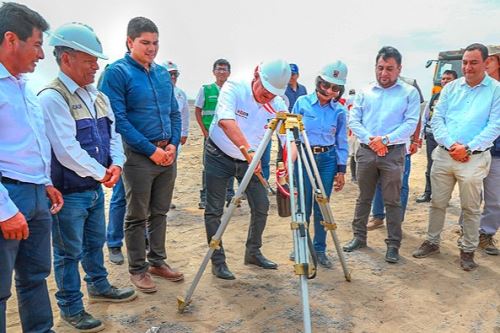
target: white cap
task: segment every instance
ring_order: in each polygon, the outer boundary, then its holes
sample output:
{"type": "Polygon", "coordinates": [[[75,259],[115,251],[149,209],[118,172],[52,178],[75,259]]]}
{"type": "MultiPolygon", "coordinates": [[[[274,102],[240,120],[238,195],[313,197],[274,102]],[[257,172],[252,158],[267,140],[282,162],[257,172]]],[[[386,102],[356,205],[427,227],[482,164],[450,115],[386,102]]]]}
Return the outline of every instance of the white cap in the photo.
{"type": "Polygon", "coordinates": [[[260,79],[264,88],[273,94],[279,96],[284,94],[288,84],[291,76],[291,72],[290,65],[284,60],[279,59],[274,61],[265,62],[259,65],[258,71],[260,79]]]}
{"type": "Polygon", "coordinates": [[[337,60],[337,61],[331,63],[323,67],[323,68],[320,72],[319,76],[324,80],[330,83],[338,85],[345,85],[348,71],[347,66],[341,61],[337,60]]]}
{"type": "Polygon", "coordinates": [[[178,66],[174,63],[172,61],[168,60],[168,61],[163,63],[162,66],[166,68],[168,72],[173,71],[179,71],[178,68],[178,66]]]}

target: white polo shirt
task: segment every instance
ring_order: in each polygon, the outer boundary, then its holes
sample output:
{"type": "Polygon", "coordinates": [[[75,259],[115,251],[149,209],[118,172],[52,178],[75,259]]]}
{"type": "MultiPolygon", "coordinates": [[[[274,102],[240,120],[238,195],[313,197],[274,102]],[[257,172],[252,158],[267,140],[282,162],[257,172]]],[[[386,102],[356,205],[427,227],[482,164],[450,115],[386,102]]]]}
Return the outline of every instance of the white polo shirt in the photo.
{"type": "MultiPolygon", "coordinates": [[[[235,120],[238,126],[247,140],[251,148],[255,150],[257,149],[265,134],[269,120],[274,119],[275,115],[266,109],[263,104],[256,102],[253,96],[251,86],[251,82],[241,81],[242,82],[227,81],[222,88],[219,96],[214,118],[209,130],[209,136],[214,143],[226,154],[236,159],[245,160],[244,156],[240,151],[226,135],[218,124],[220,120],[228,119],[235,120]]],[[[283,99],[277,96],[269,103],[276,112],[289,112],[283,99]]]]}

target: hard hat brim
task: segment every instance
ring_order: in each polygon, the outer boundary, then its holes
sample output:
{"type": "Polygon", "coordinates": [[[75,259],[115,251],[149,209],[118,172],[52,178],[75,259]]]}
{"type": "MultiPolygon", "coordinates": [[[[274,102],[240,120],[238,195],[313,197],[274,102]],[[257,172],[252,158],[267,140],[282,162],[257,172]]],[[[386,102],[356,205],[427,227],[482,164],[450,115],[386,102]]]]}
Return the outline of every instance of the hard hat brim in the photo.
{"type": "Polygon", "coordinates": [[[49,45],[50,46],[63,46],[71,48],[77,51],[83,52],[96,57],[104,60],[108,60],[110,58],[105,55],[105,54],[91,50],[91,49],[84,46],[79,43],[72,41],[67,41],[62,38],[56,34],[52,32],[48,32],[46,33],[50,36],[49,45]]]}
{"type": "Polygon", "coordinates": [[[342,80],[337,78],[330,77],[322,74],[320,74],[320,77],[324,80],[330,83],[338,85],[342,85],[342,86],[346,84],[346,80],[342,80]]]}
{"type": "Polygon", "coordinates": [[[261,82],[265,89],[271,93],[277,96],[280,96],[284,94],[286,90],[286,86],[284,89],[278,89],[276,88],[270,83],[261,77],[260,78],[261,82]]]}

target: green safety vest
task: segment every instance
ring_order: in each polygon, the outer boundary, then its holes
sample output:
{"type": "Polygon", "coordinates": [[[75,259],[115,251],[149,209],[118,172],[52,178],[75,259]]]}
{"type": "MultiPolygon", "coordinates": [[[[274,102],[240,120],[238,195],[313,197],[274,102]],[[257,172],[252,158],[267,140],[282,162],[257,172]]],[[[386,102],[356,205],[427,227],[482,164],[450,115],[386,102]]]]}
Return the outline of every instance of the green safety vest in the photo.
{"type": "Polygon", "coordinates": [[[204,104],[202,110],[202,120],[204,127],[208,130],[213,120],[214,116],[220,89],[215,83],[208,85],[203,85],[204,93],[204,104]]]}

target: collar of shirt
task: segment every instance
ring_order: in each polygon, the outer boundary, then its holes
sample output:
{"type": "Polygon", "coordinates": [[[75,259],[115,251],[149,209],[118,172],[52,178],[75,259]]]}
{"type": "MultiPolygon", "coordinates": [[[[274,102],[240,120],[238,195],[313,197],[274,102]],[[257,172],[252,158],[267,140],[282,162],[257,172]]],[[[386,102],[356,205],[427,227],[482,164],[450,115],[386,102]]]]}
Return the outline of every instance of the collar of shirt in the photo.
{"type": "MultiPolygon", "coordinates": [[[[60,71],[58,75],[58,77],[67,88],[70,92],[71,94],[75,94],[79,89],[83,90],[87,93],[85,94],[90,96],[92,104],[94,103],[97,97],[98,91],[92,84],[86,85],[85,87],[81,87],[73,80],[67,75],[61,71],[60,71]]],[[[84,98],[87,96],[82,96],[80,97],[84,98]]]]}
{"type": "Polygon", "coordinates": [[[17,76],[11,74],[3,64],[3,63],[0,62],[0,79],[11,78],[17,81],[21,81],[24,84],[26,82],[26,78],[25,75],[21,74],[17,76]]]}
{"type": "MultiPolygon", "coordinates": [[[[313,105],[317,103],[321,106],[324,107],[324,105],[321,105],[317,95],[317,92],[315,91],[316,92],[306,95],[305,99],[306,98],[308,98],[312,106],[313,105]]],[[[333,99],[332,98],[328,104],[331,108],[335,109],[338,104],[338,102],[333,99]]]]}
{"type": "Polygon", "coordinates": [[[402,80],[398,78],[396,82],[392,86],[385,88],[381,86],[378,82],[379,81],[375,81],[370,84],[373,90],[374,89],[390,90],[398,86],[402,86],[403,82],[405,84],[402,80]]]}
{"type": "Polygon", "coordinates": [[[486,74],[485,75],[483,79],[480,83],[473,87],[472,87],[466,82],[465,77],[458,78],[460,79],[459,83],[462,87],[466,85],[470,88],[472,89],[479,86],[486,86],[490,85],[492,78],[486,74]]]}
{"type": "MultiPolygon", "coordinates": [[[[128,51],[125,55],[125,58],[128,63],[146,72],[148,71],[144,66],[139,63],[131,56],[129,52],[128,51]]],[[[150,68],[149,71],[155,71],[157,66],[159,66],[154,62],[150,64],[150,68]]]]}

